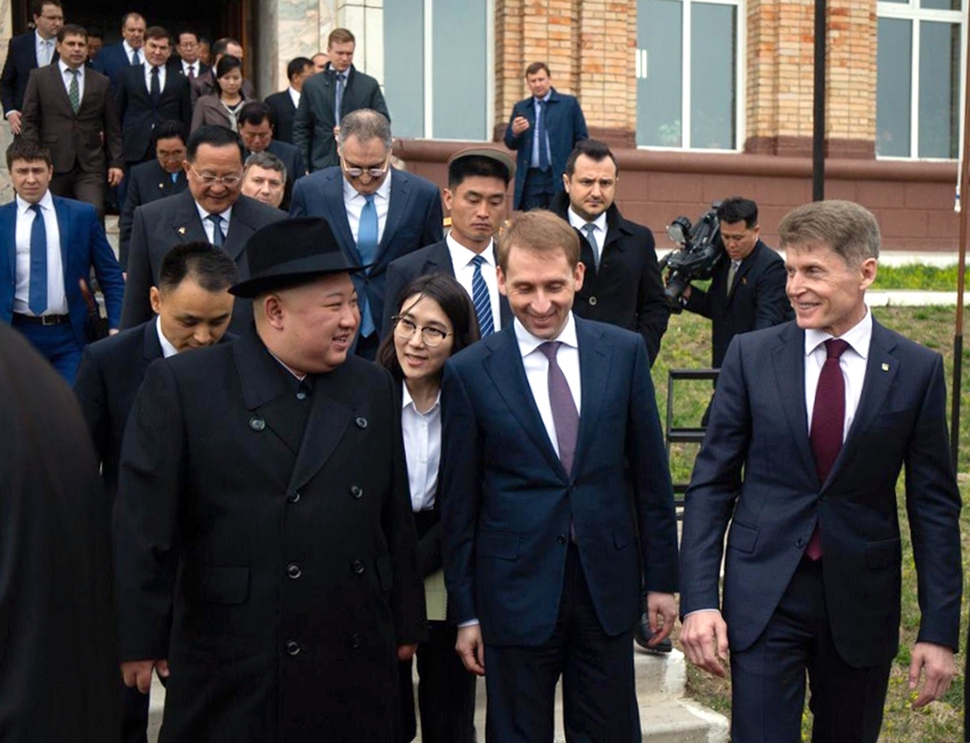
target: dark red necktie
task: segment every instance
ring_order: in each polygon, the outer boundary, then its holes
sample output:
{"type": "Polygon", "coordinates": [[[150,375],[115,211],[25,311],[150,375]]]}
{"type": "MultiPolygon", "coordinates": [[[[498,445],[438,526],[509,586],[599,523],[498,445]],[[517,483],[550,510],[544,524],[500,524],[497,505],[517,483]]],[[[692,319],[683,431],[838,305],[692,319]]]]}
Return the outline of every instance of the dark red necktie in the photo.
{"type": "MultiPolygon", "coordinates": [[[[824,483],[842,447],[845,412],[845,386],[840,364],[840,357],[850,344],[838,338],[825,341],[827,356],[819,377],[814,404],[810,439],[820,485],[824,483]]],[[[815,560],[820,558],[822,553],[819,536],[819,529],[817,525],[804,554],[810,559],[815,560]]]]}

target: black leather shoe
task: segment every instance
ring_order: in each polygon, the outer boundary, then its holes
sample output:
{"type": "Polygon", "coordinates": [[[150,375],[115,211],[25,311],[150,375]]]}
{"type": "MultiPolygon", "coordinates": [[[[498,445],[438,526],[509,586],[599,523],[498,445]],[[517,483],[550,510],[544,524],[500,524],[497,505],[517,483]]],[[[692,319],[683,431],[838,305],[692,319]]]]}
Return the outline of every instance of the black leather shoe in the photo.
{"type": "Polygon", "coordinates": [[[646,613],[643,613],[635,629],[634,638],[637,644],[649,652],[666,654],[671,652],[673,648],[671,639],[669,637],[665,638],[659,643],[652,647],[648,645],[653,636],[646,613]]]}

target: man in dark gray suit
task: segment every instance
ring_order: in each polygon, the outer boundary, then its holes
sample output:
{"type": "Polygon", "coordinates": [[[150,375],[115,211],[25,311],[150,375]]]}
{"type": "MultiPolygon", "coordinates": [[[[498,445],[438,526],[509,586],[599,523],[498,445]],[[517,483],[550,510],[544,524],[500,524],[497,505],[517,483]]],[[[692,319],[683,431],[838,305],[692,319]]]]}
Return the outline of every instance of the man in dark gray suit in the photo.
{"type": "MultiPolygon", "coordinates": [[[[284,218],[286,214],[240,194],[243,167],[242,144],[237,134],[223,127],[206,125],[198,128],[189,138],[184,168],[188,181],[188,191],[140,207],[135,211],[128,257],[128,277],[122,314],[122,328],[131,327],[153,317],[148,289],[157,283],[162,261],[169,250],[177,244],[203,240],[223,249],[235,260],[242,279],[249,277],[245,250],[247,239],[259,228],[284,218]]],[[[230,330],[236,332],[245,326],[252,316],[248,302],[236,302],[230,330]]]]}
{"type": "Polygon", "coordinates": [[[305,80],[293,125],[293,142],[300,150],[310,173],[338,164],[337,137],[343,116],[360,109],[371,109],[377,111],[390,121],[390,117],[378,83],[374,78],[356,70],[352,63],[355,47],[355,37],[348,29],[338,28],[331,33],[328,40],[329,65],[321,72],[305,80]]]}

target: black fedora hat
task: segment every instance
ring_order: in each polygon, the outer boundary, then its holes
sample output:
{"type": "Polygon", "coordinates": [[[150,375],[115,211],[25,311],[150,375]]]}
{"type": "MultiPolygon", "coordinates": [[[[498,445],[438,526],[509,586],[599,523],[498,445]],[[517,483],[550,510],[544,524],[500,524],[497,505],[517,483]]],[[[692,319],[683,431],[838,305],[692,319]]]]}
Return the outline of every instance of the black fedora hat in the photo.
{"type": "Polygon", "coordinates": [[[317,217],[298,217],[279,221],[263,227],[250,236],[245,249],[251,277],[229,288],[230,293],[238,297],[253,298],[267,291],[296,286],[310,282],[320,276],[327,274],[359,271],[364,268],[350,262],[338,244],[327,220],[317,217]]]}

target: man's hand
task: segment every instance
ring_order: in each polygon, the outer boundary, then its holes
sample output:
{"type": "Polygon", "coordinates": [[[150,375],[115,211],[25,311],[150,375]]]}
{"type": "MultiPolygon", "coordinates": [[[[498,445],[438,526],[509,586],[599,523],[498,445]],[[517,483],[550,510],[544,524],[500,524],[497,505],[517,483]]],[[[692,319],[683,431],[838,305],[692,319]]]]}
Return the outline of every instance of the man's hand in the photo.
{"type": "Polygon", "coordinates": [[[418,647],[418,643],[413,643],[415,644],[399,645],[397,651],[398,660],[402,662],[406,661],[410,661],[413,657],[418,647]]]}
{"type": "Polygon", "coordinates": [[[515,117],[512,122],[512,131],[514,135],[518,136],[529,128],[529,123],[527,119],[521,115],[515,117]]]}
{"type": "Polygon", "coordinates": [[[121,663],[122,680],[127,688],[136,687],[142,694],[146,694],[150,691],[152,670],[156,669],[159,677],[166,680],[171,673],[166,659],[156,660],[130,661],[121,663]]]}
{"type": "Polygon", "coordinates": [[[114,167],[108,169],[108,185],[114,187],[119,185],[124,175],[123,169],[114,167]]]}
{"type": "Polygon", "coordinates": [[[686,301],[690,299],[692,288],[689,283],[684,289],[681,296],[686,301]]]}
{"type": "Polygon", "coordinates": [[[646,606],[646,611],[652,635],[651,639],[648,643],[648,647],[654,647],[670,635],[678,615],[677,604],[674,595],[670,593],[648,592],[646,606]]]}
{"type": "Polygon", "coordinates": [[[479,676],[485,676],[484,657],[484,645],[482,639],[480,626],[479,624],[458,628],[456,650],[461,658],[466,670],[479,676]]]}
{"type": "Polygon", "coordinates": [[[916,689],[920,680],[921,672],[925,671],[925,681],[917,699],[913,703],[913,709],[918,709],[941,698],[947,691],[956,673],[956,668],[952,648],[925,642],[918,642],[914,645],[909,672],[909,689],[912,691],[916,689]]]}
{"type": "Polygon", "coordinates": [[[727,626],[718,610],[702,610],[691,614],[685,618],[680,637],[687,658],[692,663],[714,675],[722,677],[726,675],[725,664],[727,660],[728,647],[727,626]]]}
{"type": "Polygon", "coordinates": [[[13,135],[16,136],[20,134],[22,127],[22,119],[20,111],[12,111],[7,116],[7,120],[13,135]]]}

